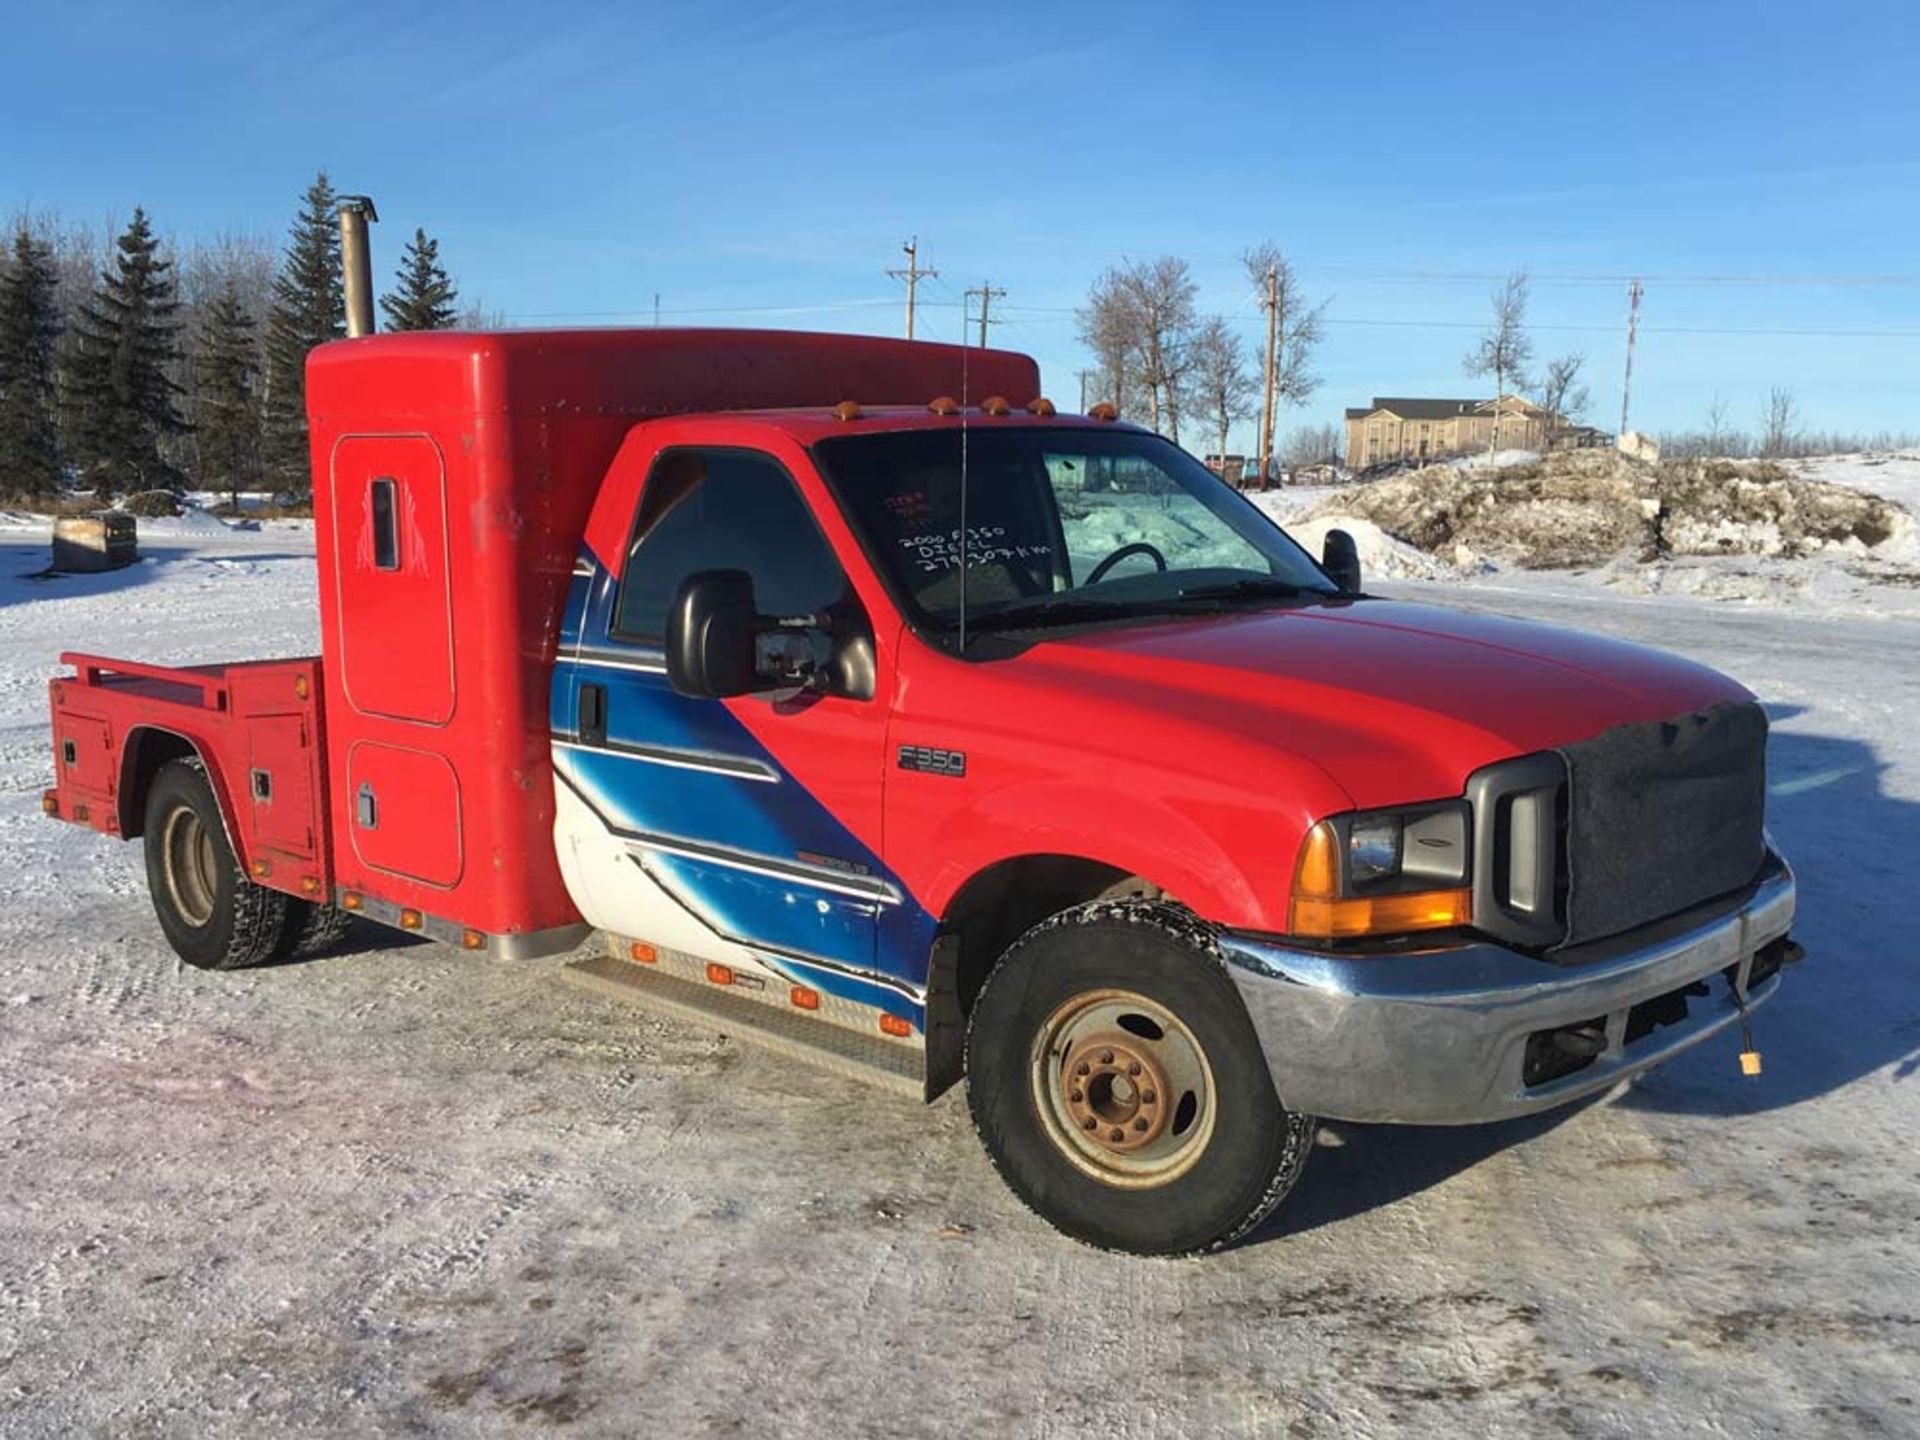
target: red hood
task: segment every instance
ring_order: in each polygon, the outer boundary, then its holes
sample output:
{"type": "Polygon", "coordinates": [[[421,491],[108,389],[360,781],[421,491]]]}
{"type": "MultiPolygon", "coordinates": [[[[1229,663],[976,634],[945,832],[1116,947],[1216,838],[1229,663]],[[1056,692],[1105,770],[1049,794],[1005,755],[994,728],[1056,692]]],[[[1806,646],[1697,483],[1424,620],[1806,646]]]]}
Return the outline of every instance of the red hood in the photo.
{"type": "Polygon", "coordinates": [[[1410,603],[1370,600],[1092,632],[1041,644],[1006,666],[1024,678],[1123,706],[1129,713],[1085,731],[1094,748],[1105,734],[1136,742],[1153,726],[1152,711],[1179,717],[1182,740],[1191,740],[1195,725],[1289,751],[1322,769],[1362,807],[1458,794],[1468,774],[1493,760],[1579,741],[1620,723],[1666,718],[1749,692],[1711,669],[1636,645],[1552,627],[1410,603]]]}

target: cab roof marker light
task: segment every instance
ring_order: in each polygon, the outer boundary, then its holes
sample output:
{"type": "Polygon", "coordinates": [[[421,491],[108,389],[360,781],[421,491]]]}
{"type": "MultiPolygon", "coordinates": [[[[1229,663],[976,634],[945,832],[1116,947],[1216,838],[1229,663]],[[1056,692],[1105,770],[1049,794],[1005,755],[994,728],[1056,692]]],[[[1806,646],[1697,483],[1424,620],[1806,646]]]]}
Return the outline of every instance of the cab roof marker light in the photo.
{"type": "Polygon", "coordinates": [[[952,417],[959,414],[961,408],[956,400],[952,396],[942,395],[929,402],[927,408],[930,413],[942,417],[952,417]]]}
{"type": "Polygon", "coordinates": [[[1000,418],[1011,414],[1012,407],[1005,397],[995,395],[982,401],[979,408],[981,413],[986,416],[1000,418]]]}
{"type": "Polygon", "coordinates": [[[1042,418],[1051,418],[1057,414],[1057,408],[1051,400],[1042,396],[1035,398],[1025,407],[1030,414],[1042,418]]]}
{"type": "Polygon", "coordinates": [[[840,402],[834,406],[832,412],[835,418],[842,422],[849,422],[859,420],[862,416],[862,410],[858,402],[849,399],[840,402]]]}
{"type": "Polygon", "coordinates": [[[1119,413],[1117,409],[1112,403],[1103,401],[1096,404],[1087,412],[1089,418],[1101,421],[1110,422],[1116,421],[1119,417],[1119,413]]]}

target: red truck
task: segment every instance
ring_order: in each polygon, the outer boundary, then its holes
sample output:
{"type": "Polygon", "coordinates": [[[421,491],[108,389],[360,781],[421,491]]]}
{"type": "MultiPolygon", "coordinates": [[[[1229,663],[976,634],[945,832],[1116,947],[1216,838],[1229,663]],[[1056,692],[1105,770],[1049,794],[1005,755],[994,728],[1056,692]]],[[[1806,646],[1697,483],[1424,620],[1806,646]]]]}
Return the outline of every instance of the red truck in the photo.
{"type": "Polygon", "coordinates": [[[566,975],[934,1097],[962,1078],[983,1143],[1011,1188],[1055,1226],[1091,1244],[1150,1254],[1205,1251],[1247,1234],[1294,1185],[1321,1117],[1447,1125],[1527,1114],[1602,1090],[1733,1024],[1774,993],[1787,960],[1795,882],[1763,831],[1765,717],[1749,692],[1706,668],[1616,641],[1366,595],[1344,535],[1317,561],[1194,458],[1110,411],[1059,415],[1020,354],[793,332],[611,330],[367,336],[322,346],[307,367],[322,655],[169,669],[75,653],[50,687],[56,774],[46,812],[143,845],[164,936],[190,964],[225,970],[324,945],[355,915],[505,962],[579,950],[566,975]]]}

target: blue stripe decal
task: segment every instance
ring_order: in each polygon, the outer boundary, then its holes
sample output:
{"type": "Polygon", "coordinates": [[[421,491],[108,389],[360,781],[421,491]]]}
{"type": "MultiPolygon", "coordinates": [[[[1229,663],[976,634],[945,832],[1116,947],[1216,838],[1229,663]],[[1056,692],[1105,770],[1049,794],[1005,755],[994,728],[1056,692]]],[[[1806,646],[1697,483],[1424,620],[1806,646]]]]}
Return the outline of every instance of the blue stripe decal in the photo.
{"type": "Polygon", "coordinates": [[[721,934],[746,946],[784,952],[769,964],[807,966],[807,983],[827,993],[923,1019],[923,1006],[887,985],[835,973],[833,965],[877,973],[915,995],[923,995],[937,920],[913,899],[896,874],[788,771],[720,701],[681,696],[658,674],[596,662],[594,653],[632,650],[605,637],[614,588],[596,562],[594,575],[576,577],[567,608],[582,607],[574,641],[559,655],[549,704],[557,769],[613,829],[636,836],[648,870],[676,899],[721,934]],[[585,682],[605,687],[609,742],[709,757],[754,769],[758,778],[563,743],[577,739],[578,689],[585,682]],[[644,837],[681,838],[700,854],[670,853],[644,837]],[[726,861],[730,856],[749,865],[757,857],[782,870],[769,874],[726,861]],[[846,881],[836,886],[833,875],[844,868],[846,881]]]}

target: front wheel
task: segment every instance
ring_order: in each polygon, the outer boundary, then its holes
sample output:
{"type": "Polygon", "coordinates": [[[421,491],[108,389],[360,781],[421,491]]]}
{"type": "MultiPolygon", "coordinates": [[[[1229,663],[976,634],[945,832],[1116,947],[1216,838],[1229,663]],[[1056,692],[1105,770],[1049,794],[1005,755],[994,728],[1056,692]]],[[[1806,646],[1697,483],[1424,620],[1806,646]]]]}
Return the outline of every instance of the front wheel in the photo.
{"type": "Polygon", "coordinates": [[[201,762],[195,758],[169,761],[156,774],[147,798],[143,829],[149,890],[160,925],[173,949],[187,963],[204,969],[227,970],[257,965],[273,957],[285,928],[288,896],[255,884],[245,875],[228,842],[219,805],[201,762]]]}
{"type": "Polygon", "coordinates": [[[995,966],[969,1019],[968,1097],[977,1129],[1003,1178],[1032,1209],[1064,1232],[1098,1247],[1143,1254],[1187,1254],[1223,1247],[1252,1230],[1290,1191],[1311,1148],[1314,1122],[1281,1106],[1241,999],[1190,912],[1164,902],[1104,901],[1067,912],[1029,931],[995,966]]]}

